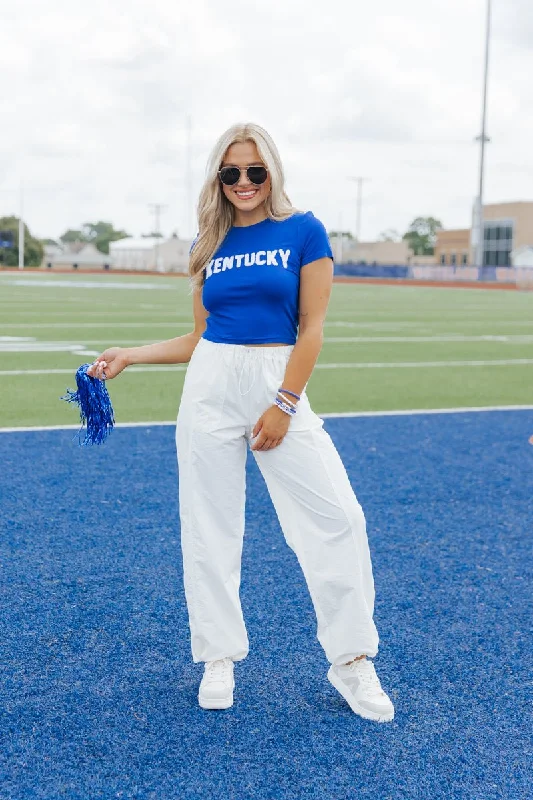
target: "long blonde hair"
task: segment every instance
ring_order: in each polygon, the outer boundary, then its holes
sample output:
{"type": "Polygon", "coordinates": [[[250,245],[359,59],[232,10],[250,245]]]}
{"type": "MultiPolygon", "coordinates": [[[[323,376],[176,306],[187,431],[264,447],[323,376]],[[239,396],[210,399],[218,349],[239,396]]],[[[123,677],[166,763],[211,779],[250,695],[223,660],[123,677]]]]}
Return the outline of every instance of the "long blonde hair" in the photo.
{"type": "Polygon", "coordinates": [[[204,184],[200,193],[197,208],[199,233],[192,248],[189,263],[189,274],[193,289],[202,286],[205,267],[221,244],[234,221],[234,207],[226,198],[221,187],[218,174],[224,157],[229,147],[236,143],[253,142],[256,146],[260,156],[268,170],[271,182],[271,190],[265,202],[267,217],[278,222],[291,216],[297,211],[292,205],[284,189],[284,172],[277,148],[267,131],[254,123],[240,123],[232,126],[218,139],[209,157],[204,184]]]}

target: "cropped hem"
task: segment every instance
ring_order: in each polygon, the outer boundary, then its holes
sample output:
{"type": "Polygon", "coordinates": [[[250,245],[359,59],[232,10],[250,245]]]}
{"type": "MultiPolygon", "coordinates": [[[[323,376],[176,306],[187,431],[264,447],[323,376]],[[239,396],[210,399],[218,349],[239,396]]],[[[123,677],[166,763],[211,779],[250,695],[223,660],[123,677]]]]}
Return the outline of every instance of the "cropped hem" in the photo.
{"type": "Polygon", "coordinates": [[[282,341],[283,337],[263,337],[259,338],[247,337],[246,340],[231,338],[216,338],[203,334],[201,338],[207,341],[217,344],[242,345],[278,344],[282,346],[294,346],[296,342],[296,338],[289,341],[282,341]]]}

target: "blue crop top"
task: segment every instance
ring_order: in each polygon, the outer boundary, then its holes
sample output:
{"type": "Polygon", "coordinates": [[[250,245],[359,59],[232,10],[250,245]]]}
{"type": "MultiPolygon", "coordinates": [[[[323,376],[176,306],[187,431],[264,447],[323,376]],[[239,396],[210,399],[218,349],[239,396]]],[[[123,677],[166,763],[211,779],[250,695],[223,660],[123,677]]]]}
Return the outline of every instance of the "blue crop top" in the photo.
{"type": "Polygon", "coordinates": [[[206,268],[202,296],[203,304],[209,315],[203,338],[216,343],[239,344],[295,343],[297,337],[300,269],[307,264],[324,257],[334,258],[324,225],[310,212],[296,214],[282,221],[264,220],[251,226],[230,228],[220,247],[206,268]]]}

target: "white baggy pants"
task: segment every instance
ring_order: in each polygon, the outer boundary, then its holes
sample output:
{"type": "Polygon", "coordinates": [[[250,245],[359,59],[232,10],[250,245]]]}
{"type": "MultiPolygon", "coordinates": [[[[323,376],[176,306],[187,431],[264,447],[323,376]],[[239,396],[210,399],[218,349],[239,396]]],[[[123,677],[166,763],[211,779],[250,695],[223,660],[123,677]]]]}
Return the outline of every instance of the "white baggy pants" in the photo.
{"type": "MultiPolygon", "coordinates": [[[[248,443],[257,420],[272,404],[283,380],[292,346],[254,347],[212,343],[202,338],[194,351],[186,375],[178,417],[176,437],[179,473],[179,497],[185,590],[190,622],[192,652],[195,663],[229,657],[237,661],[246,657],[249,647],[239,596],[241,561],[245,516],[245,467],[248,443]]],[[[364,514],[354,494],[339,455],[304,393],[282,444],[270,451],[253,451],[267,486],[286,540],[296,554],[307,581],[318,622],[318,638],[330,663],[339,664],[363,654],[375,656],[379,638],[373,621],[374,587],[364,514]]]]}

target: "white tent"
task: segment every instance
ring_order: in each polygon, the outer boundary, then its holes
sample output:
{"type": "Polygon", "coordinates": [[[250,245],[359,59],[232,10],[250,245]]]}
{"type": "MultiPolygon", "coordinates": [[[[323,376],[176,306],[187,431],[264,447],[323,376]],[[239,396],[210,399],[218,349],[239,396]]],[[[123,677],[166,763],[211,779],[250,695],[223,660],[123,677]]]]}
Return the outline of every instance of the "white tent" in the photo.
{"type": "Polygon", "coordinates": [[[66,268],[95,269],[95,270],[108,268],[113,265],[113,259],[111,254],[105,254],[99,251],[92,242],[78,247],[71,246],[67,249],[63,250],[56,248],[45,249],[45,254],[42,267],[51,269],[56,268],[66,268]]]}
{"type": "Polygon", "coordinates": [[[129,237],[110,243],[110,253],[113,258],[113,270],[127,270],[150,271],[157,270],[165,272],[187,272],[188,266],[189,251],[191,244],[191,240],[182,240],[175,235],[167,239],[154,237],[143,237],[139,238],[129,237]]]}
{"type": "Polygon", "coordinates": [[[511,255],[511,262],[514,267],[533,267],[533,245],[525,245],[512,250],[511,255]]]}

